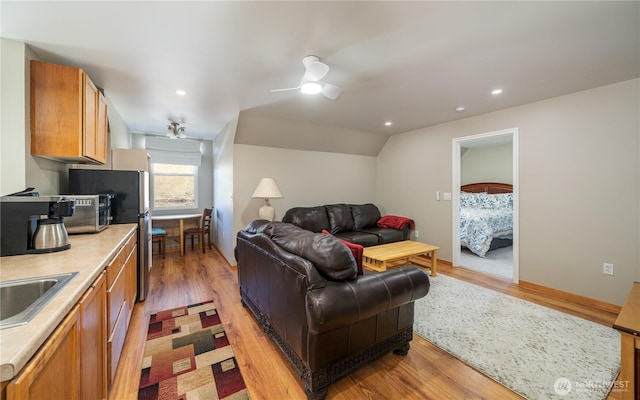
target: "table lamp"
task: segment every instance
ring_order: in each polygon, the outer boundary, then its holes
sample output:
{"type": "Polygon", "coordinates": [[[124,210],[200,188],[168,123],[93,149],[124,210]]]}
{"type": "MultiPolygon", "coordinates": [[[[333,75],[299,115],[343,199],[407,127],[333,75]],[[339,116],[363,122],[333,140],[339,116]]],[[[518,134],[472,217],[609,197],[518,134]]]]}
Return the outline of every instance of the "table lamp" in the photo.
{"type": "Polygon", "coordinates": [[[275,215],[274,209],[270,206],[269,201],[270,198],[282,198],[283,196],[273,178],[262,178],[259,183],[252,196],[254,198],[264,198],[265,203],[259,210],[259,218],[268,220],[272,221],[275,215]]]}

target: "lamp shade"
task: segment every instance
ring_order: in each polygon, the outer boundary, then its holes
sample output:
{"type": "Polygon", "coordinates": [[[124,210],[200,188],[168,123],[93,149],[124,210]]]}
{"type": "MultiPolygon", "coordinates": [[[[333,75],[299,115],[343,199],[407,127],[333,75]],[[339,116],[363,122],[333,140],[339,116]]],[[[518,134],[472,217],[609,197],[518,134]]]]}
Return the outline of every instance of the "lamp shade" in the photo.
{"type": "Polygon", "coordinates": [[[254,198],[262,198],[266,199],[273,198],[282,198],[283,196],[273,178],[262,178],[259,183],[252,196],[254,198]]]}

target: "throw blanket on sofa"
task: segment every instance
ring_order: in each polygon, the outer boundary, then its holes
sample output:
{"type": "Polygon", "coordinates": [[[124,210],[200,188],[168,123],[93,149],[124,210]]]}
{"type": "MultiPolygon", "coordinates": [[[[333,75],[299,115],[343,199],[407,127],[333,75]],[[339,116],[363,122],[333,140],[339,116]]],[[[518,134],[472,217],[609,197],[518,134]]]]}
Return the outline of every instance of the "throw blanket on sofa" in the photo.
{"type": "Polygon", "coordinates": [[[381,217],[377,222],[377,226],[383,228],[390,228],[395,229],[402,230],[405,224],[409,224],[411,230],[415,229],[415,224],[413,220],[408,218],[399,216],[391,215],[387,215],[381,217]]]}

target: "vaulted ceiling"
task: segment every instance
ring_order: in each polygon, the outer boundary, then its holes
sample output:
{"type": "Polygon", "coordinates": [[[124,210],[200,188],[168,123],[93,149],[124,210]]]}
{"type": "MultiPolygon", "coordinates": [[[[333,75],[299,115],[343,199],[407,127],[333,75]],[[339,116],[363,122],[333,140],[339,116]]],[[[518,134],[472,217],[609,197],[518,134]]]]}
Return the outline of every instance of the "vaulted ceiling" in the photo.
{"type": "MultiPolygon", "coordinates": [[[[3,0],[0,4],[0,36],[24,42],[43,60],[82,67],[106,94],[131,131],[164,134],[169,118],[184,122],[191,137],[212,138],[242,110],[256,118],[285,119],[382,136],[382,142],[389,135],[634,78],[640,77],[640,1],[564,2],[410,2],[378,1],[338,2],[316,1],[298,2],[236,1],[164,2],[142,1],[32,2],[3,0]],[[302,57],[313,53],[331,67],[324,80],[343,88],[343,94],[335,101],[294,91],[274,93],[270,89],[298,86],[303,73],[302,57]],[[178,88],[186,91],[184,98],[175,95],[178,88]],[[466,106],[466,112],[456,113],[457,106],[466,106]],[[499,95],[490,94],[496,87],[504,91],[499,95]]],[[[250,143],[260,138],[243,138],[250,143]]]]}

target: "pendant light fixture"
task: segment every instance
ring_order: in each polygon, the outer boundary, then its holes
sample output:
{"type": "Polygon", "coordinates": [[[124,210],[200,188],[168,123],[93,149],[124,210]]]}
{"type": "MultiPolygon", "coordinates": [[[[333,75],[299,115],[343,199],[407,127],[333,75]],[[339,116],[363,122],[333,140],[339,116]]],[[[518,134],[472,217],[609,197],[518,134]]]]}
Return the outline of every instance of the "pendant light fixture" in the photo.
{"type": "Polygon", "coordinates": [[[186,138],[186,129],[183,125],[182,128],[178,122],[176,122],[170,121],[170,123],[167,128],[167,131],[166,136],[172,139],[182,138],[186,138]]]}

